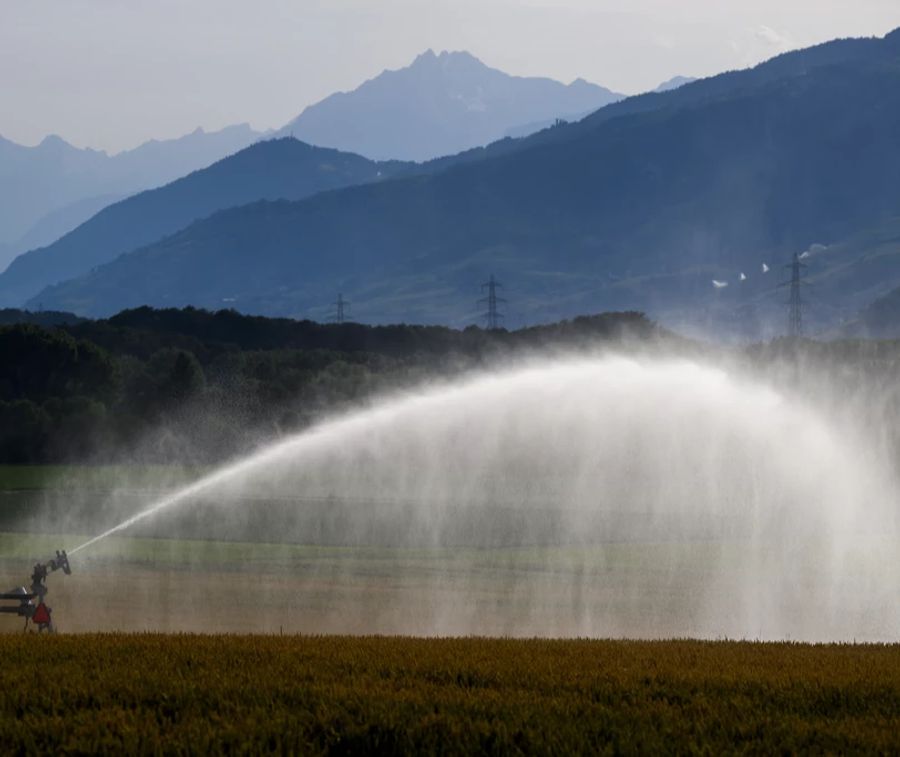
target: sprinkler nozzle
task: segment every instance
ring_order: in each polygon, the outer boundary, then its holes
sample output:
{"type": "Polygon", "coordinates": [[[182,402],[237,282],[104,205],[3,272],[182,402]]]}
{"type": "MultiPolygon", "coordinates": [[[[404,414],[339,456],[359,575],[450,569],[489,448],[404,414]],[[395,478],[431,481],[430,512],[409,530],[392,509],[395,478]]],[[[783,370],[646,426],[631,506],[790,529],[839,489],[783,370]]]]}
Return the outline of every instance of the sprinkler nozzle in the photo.
{"type": "Polygon", "coordinates": [[[66,575],[71,575],[71,570],[67,555],[65,550],[57,550],[55,558],[50,560],[49,564],[50,572],[61,568],[66,575]]]}

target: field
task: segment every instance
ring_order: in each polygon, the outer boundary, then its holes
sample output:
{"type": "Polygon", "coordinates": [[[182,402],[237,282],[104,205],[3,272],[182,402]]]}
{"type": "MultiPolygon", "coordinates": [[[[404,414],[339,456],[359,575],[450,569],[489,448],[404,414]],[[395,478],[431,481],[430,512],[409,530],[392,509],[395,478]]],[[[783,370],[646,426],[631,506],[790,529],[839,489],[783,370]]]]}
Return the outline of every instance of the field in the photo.
{"type": "MultiPolygon", "coordinates": [[[[227,518],[213,506],[194,502],[176,512],[72,555],[72,576],[53,575],[48,581],[55,625],[63,632],[192,632],[443,636],[641,638],[719,638],[892,641],[897,631],[891,612],[869,613],[847,601],[834,619],[812,593],[809,576],[793,574],[788,585],[744,543],[725,539],[666,540],[663,527],[631,541],[598,542],[587,545],[464,546],[447,547],[330,540],[358,505],[352,502],[344,513],[332,503],[236,501],[227,518]],[[757,576],[748,590],[747,575],[757,576]]],[[[14,467],[0,468],[0,590],[27,584],[34,561],[50,558],[58,548],[70,550],[149,503],[170,487],[200,473],[179,467],[14,467]]],[[[16,617],[0,615],[0,633],[19,633],[23,623],[16,617]]],[[[854,565],[847,560],[842,574],[851,575],[854,565]]]]}
{"type": "MultiPolygon", "coordinates": [[[[590,548],[554,547],[419,549],[114,536],[72,558],[73,575],[51,575],[48,599],[61,635],[22,634],[20,619],[0,616],[0,752],[156,753],[212,752],[517,754],[521,753],[788,752],[894,752],[900,749],[900,646],[771,644],[723,641],[631,641],[537,640],[527,636],[618,636],[691,635],[700,588],[710,584],[710,568],[723,554],[736,563],[737,545],[725,543],[609,543],[590,548]]],[[[66,506],[69,493],[102,491],[125,477],[137,490],[190,472],[155,470],[9,468],[0,472],[9,522],[33,507],[66,506]]],[[[92,532],[39,532],[24,528],[0,533],[0,588],[25,583],[34,560],[83,542],[92,532]]]]}
{"type": "MultiPolygon", "coordinates": [[[[65,632],[129,631],[338,634],[540,636],[654,635],[662,615],[674,635],[692,635],[692,588],[702,577],[707,554],[696,545],[610,545],[590,551],[556,548],[464,549],[410,549],[274,544],[204,540],[111,537],[85,553],[71,555],[72,575],[53,574],[48,580],[48,601],[59,629],[65,632]],[[694,563],[694,569],[664,582],[644,563],[649,554],[694,563]]],[[[40,535],[0,532],[0,585],[7,588],[26,583],[35,559],[51,557],[57,548],[70,548],[87,538],[79,535],[40,535]]],[[[0,616],[0,632],[19,633],[23,624],[18,618],[0,616]]]]}
{"type": "Polygon", "coordinates": [[[0,655],[4,661],[0,691],[0,748],[4,752],[98,752],[130,754],[160,752],[440,753],[448,754],[728,752],[896,752],[900,747],[900,646],[820,646],[693,641],[647,642],[436,639],[366,637],[98,635],[44,637],[0,636],[0,655]]]}
{"type": "MultiPolygon", "coordinates": [[[[703,580],[719,546],[691,544],[609,544],[590,550],[542,547],[428,549],[254,542],[207,538],[150,538],[130,534],[111,538],[72,558],[72,576],[51,575],[48,599],[57,627],[63,632],[188,632],[341,634],[537,636],[656,636],[663,616],[672,635],[694,636],[695,584],[703,580]],[[649,564],[666,565],[674,561],[682,567],[677,584],[649,564]]],[[[57,549],[71,549],[122,518],[114,506],[130,495],[135,509],[168,487],[198,474],[193,469],[173,467],[0,466],[0,588],[26,584],[34,561],[51,557],[57,549]],[[106,501],[113,501],[113,512],[102,511],[106,501]],[[108,494],[117,486],[124,488],[109,499],[108,494]],[[91,520],[86,530],[71,531],[91,520]]],[[[191,522],[193,507],[184,509],[188,519],[167,527],[170,533],[194,533],[216,526],[215,512],[191,522]]],[[[23,628],[19,618],[0,616],[0,633],[17,633],[23,628]]]]}

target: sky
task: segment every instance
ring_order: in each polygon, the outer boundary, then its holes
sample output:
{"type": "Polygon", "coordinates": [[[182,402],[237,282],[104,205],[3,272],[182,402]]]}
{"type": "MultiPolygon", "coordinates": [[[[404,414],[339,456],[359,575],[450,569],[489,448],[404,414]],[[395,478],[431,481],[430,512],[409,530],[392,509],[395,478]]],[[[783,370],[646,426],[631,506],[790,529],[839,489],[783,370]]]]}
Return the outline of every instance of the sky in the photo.
{"type": "Polygon", "coordinates": [[[424,50],[467,50],[487,64],[512,74],[549,76],[567,83],[579,77],[627,94],[645,91],[676,75],[700,77],[755,64],[778,53],[841,36],[881,36],[900,25],[900,0],[479,0],[0,0],[0,135],[23,144],[35,144],[48,134],[57,134],[76,145],[116,152],[152,138],[174,138],[200,127],[210,130],[245,121],[259,129],[280,127],[312,103],[336,91],[349,90],[384,70],[403,67],[424,50]]]}

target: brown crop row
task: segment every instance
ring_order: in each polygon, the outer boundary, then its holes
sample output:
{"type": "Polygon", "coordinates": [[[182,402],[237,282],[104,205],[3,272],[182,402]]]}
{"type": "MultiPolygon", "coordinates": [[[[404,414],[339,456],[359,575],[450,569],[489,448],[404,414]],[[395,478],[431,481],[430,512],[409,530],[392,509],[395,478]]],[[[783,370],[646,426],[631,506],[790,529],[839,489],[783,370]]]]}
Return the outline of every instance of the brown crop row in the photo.
{"type": "Polygon", "coordinates": [[[48,637],[0,635],[0,752],[95,752],[115,754],[240,752],[359,753],[586,753],[868,751],[900,751],[900,646],[825,646],[687,641],[655,642],[237,636],[81,635],[48,637]]]}

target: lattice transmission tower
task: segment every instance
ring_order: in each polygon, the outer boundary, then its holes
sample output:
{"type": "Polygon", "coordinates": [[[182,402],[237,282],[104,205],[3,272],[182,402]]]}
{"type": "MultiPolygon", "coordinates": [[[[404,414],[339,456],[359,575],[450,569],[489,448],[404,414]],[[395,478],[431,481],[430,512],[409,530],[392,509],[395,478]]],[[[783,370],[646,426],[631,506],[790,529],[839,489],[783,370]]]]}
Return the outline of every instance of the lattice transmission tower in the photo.
{"type": "Polygon", "coordinates": [[[788,309],[788,337],[798,337],[802,335],[803,327],[802,317],[803,303],[801,292],[803,270],[807,268],[806,264],[801,263],[799,254],[794,253],[791,263],[784,266],[790,273],[790,279],[781,283],[778,287],[789,287],[789,296],[787,301],[788,309]]]}
{"type": "Polygon", "coordinates": [[[344,300],[342,293],[339,293],[336,302],[334,303],[335,311],[331,318],[331,320],[335,323],[341,324],[345,322],[350,303],[344,300]]]}
{"type": "Polygon", "coordinates": [[[496,280],[492,273],[488,281],[481,285],[482,292],[487,291],[487,296],[477,302],[479,306],[486,306],[486,311],[481,315],[485,319],[487,330],[495,330],[501,328],[504,316],[499,310],[499,305],[508,302],[497,295],[497,289],[502,288],[502,284],[496,280]]]}

